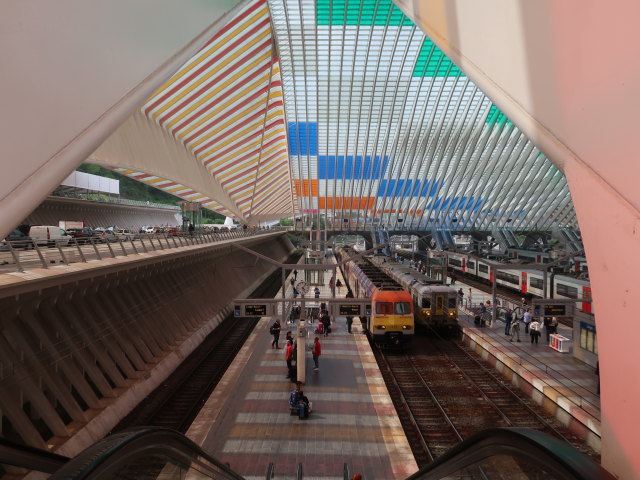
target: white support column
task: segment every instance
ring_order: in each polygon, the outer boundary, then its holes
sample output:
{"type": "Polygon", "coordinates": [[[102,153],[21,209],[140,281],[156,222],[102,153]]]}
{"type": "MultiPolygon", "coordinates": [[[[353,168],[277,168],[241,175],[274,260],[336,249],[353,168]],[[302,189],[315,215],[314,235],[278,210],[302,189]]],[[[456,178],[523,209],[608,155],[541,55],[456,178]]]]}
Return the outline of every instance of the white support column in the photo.
{"type": "Polygon", "coordinates": [[[306,376],[305,377],[306,367],[306,358],[305,354],[306,348],[306,339],[307,335],[306,328],[306,309],[304,296],[301,300],[301,311],[297,333],[297,354],[296,358],[297,380],[305,384],[306,376]]]}

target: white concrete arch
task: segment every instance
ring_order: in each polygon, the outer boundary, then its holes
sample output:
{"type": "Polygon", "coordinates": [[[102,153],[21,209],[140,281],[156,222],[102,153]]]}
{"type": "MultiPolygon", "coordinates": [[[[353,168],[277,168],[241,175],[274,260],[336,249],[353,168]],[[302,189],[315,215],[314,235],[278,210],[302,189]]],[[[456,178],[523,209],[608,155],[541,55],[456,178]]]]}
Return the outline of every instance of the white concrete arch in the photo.
{"type": "Polygon", "coordinates": [[[503,0],[476,2],[440,0],[394,0],[423,30],[566,175],[578,218],[588,259],[595,309],[598,320],[598,342],[602,390],[602,461],[605,468],[620,478],[637,478],[640,473],[640,457],[635,446],[640,420],[638,401],[640,397],[640,350],[636,347],[637,315],[636,300],[640,295],[640,259],[637,252],[640,241],[640,188],[636,185],[640,174],[636,143],[640,97],[640,62],[638,58],[640,3],[631,0],[612,3],[589,1],[538,2],[503,0]]]}

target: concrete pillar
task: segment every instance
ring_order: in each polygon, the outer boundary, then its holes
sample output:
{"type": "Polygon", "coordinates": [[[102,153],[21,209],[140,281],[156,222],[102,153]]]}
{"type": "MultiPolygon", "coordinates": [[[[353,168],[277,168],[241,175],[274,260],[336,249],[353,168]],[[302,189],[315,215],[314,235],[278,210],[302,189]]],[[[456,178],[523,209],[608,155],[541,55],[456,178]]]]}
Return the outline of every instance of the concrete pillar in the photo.
{"type": "Polygon", "coordinates": [[[20,314],[29,322],[31,328],[49,353],[50,357],[54,360],[69,382],[76,390],[80,396],[89,408],[100,408],[100,402],[95,393],[89,385],[81,371],[73,361],[70,356],[65,354],[63,345],[58,342],[55,344],[50,340],[56,337],[55,330],[50,328],[50,325],[43,321],[41,317],[36,318],[32,309],[23,307],[20,314]]]}
{"type": "Polygon", "coordinates": [[[114,397],[114,391],[102,372],[97,367],[94,360],[85,347],[78,342],[74,334],[70,329],[62,314],[58,312],[55,303],[47,300],[41,304],[41,313],[46,322],[55,328],[60,338],[59,342],[63,344],[64,348],[69,352],[78,363],[79,367],[83,370],[95,386],[104,397],[114,397]]]}
{"type": "Polygon", "coordinates": [[[307,336],[306,327],[306,322],[305,301],[302,297],[301,304],[301,314],[297,330],[297,337],[296,341],[297,345],[297,356],[296,360],[297,380],[304,384],[306,381],[306,340],[307,336]]]}
{"type": "MultiPolygon", "coordinates": [[[[69,435],[65,425],[56,411],[53,406],[46,397],[38,385],[40,378],[26,368],[21,359],[21,352],[14,347],[3,335],[0,335],[0,358],[2,362],[12,366],[13,372],[13,379],[7,378],[3,381],[3,386],[12,387],[10,390],[17,392],[22,392],[31,406],[32,415],[36,415],[41,417],[53,434],[59,436],[64,437],[69,435]]],[[[22,408],[22,402],[18,403],[22,408]]]]}

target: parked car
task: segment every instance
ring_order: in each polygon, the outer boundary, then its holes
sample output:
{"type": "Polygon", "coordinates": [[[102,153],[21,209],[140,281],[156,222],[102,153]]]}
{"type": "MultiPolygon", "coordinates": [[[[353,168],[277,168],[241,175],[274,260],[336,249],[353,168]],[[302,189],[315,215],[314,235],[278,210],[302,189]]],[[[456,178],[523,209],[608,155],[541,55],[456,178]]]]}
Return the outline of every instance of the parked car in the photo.
{"type": "Polygon", "coordinates": [[[93,232],[97,242],[98,241],[104,243],[110,243],[118,241],[118,239],[116,235],[112,229],[101,228],[97,228],[93,230],[93,232]]]}
{"type": "MultiPolygon", "coordinates": [[[[19,228],[13,229],[1,243],[0,246],[0,251],[7,251],[10,249],[6,242],[11,242],[12,248],[21,248],[28,249],[33,248],[33,243],[32,239],[24,230],[19,228]]],[[[28,226],[25,231],[28,232],[28,226]]]]}
{"type": "Polygon", "coordinates": [[[93,229],[89,227],[86,227],[78,229],[67,229],[67,233],[74,238],[75,238],[76,242],[81,243],[79,244],[85,243],[89,243],[91,238],[94,237],[93,229]]]}
{"type": "Polygon", "coordinates": [[[116,229],[113,231],[119,241],[127,241],[132,240],[136,238],[136,234],[132,231],[128,229],[116,229]]]}
{"type": "Polygon", "coordinates": [[[34,243],[40,246],[43,245],[52,246],[54,245],[67,246],[71,237],[65,230],[57,226],[32,225],[29,230],[29,235],[32,239],[34,243]]]}

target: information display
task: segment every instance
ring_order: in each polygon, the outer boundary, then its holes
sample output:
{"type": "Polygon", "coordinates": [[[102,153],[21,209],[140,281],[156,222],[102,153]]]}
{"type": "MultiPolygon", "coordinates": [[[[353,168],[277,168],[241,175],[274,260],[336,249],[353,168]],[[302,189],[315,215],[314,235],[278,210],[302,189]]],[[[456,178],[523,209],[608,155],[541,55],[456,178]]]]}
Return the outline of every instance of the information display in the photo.
{"type": "Polygon", "coordinates": [[[567,316],[566,310],[567,312],[567,305],[563,304],[544,304],[544,316],[567,316]]]}
{"type": "Polygon", "coordinates": [[[254,305],[245,305],[244,307],[245,313],[244,311],[244,316],[256,316],[260,317],[267,316],[267,304],[256,304],[254,305]]]}
{"type": "Polygon", "coordinates": [[[339,316],[361,316],[361,305],[357,304],[339,304],[339,316]]]}

